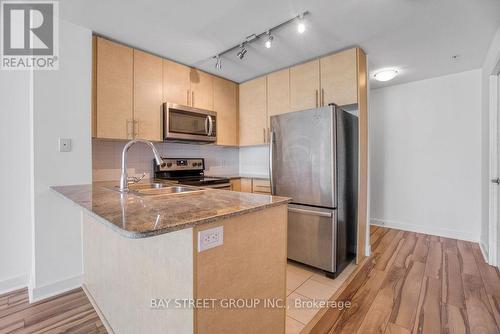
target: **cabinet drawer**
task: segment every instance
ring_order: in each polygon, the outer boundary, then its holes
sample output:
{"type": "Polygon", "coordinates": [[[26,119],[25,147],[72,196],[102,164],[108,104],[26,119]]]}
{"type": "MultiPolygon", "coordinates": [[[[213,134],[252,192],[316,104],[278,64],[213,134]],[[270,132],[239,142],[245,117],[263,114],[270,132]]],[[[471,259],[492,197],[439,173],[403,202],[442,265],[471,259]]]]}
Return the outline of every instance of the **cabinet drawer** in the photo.
{"type": "Polygon", "coordinates": [[[271,193],[270,182],[268,179],[253,179],[252,186],[252,192],[257,193],[262,193],[269,194],[271,193]]]}

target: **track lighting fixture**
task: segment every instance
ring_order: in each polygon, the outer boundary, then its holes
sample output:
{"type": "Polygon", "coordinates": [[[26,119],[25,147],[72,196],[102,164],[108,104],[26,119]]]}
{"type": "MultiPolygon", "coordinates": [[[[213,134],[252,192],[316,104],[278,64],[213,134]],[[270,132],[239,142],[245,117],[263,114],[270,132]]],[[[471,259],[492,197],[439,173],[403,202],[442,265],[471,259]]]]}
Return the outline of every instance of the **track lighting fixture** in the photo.
{"type": "Polygon", "coordinates": [[[306,28],[305,23],[303,17],[303,15],[300,15],[298,18],[298,20],[297,31],[301,34],[305,32],[306,28]]]}
{"type": "Polygon", "coordinates": [[[215,68],[219,70],[223,69],[222,68],[221,62],[221,58],[220,55],[218,55],[214,57],[216,59],[215,68]]]}
{"type": "Polygon", "coordinates": [[[246,48],[247,44],[250,44],[262,37],[266,36],[267,38],[263,45],[267,48],[271,48],[273,43],[274,37],[270,32],[277,30],[286,25],[294,23],[297,23],[297,31],[301,34],[305,32],[306,28],[304,20],[304,17],[310,13],[307,10],[275,26],[270,28],[259,34],[253,34],[248,36],[240,43],[219,53],[212,58],[216,59],[215,67],[220,70],[222,68],[221,63],[221,56],[232,51],[239,48],[239,50],[236,55],[241,61],[244,58],[248,50],[246,48]]]}
{"type": "Polygon", "coordinates": [[[245,43],[244,43],[240,45],[240,50],[237,54],[237,56],[240,60],[244,58],[245,54],[247,53],[247,49],[245,47],[245,43]]]}
{"type": "Polygon", "coordinates": [[[267,33],[268,37],[265,43],[265,47],[267,48],[271,48],[272,44],[272,42],[274,38],[271,34],[269,30],[267,33]]]}

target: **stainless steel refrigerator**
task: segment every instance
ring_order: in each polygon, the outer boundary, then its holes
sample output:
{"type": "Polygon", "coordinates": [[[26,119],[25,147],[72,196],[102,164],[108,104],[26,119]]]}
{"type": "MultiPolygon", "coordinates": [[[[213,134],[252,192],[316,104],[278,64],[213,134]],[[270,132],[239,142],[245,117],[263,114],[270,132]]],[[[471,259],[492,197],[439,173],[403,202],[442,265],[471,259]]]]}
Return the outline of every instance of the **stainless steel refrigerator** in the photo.
{"type": "Polygon", "coordinates": [[[358,117],[333,105],[326,107],[271,116],[270,150],[270,168],[271,190],[274,195],[291,197],[292,201],[288,210],[288,258],[324,270],[329,277],[336,277],[355,256],[356,248],[357,195],[358,189],[358,117]]]}

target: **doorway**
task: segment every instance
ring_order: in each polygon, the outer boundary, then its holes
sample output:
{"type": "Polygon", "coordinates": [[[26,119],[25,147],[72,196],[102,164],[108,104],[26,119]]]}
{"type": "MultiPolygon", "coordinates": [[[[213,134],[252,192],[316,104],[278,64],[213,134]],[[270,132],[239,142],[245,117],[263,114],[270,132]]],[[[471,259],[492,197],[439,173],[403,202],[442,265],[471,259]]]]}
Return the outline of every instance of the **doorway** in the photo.
{"type": "Polygon", "coordinates": [[[490,204],[489,227],[489,250],[488,248],[489,257],[488,262],[492,265],[500,267],[500,203],[499,205],[500,197],[500,126],[500,70],[498,70],[496,75],[490,76],[490,164],[490,204]]]}

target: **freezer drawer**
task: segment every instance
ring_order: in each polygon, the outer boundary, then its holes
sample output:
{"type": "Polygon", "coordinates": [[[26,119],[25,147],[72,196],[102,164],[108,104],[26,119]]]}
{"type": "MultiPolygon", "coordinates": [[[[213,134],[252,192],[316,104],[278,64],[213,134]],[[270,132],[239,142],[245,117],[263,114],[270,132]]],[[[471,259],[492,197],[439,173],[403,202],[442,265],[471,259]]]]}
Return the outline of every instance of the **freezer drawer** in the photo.
{"type": "Polygon", "coordinates": [[[322,269],[329,272],[336,272],[336,211],[332,209],[326,209],[301,205],[290,204],[288,211],[288,258],[296,261],[322,269]]]}

